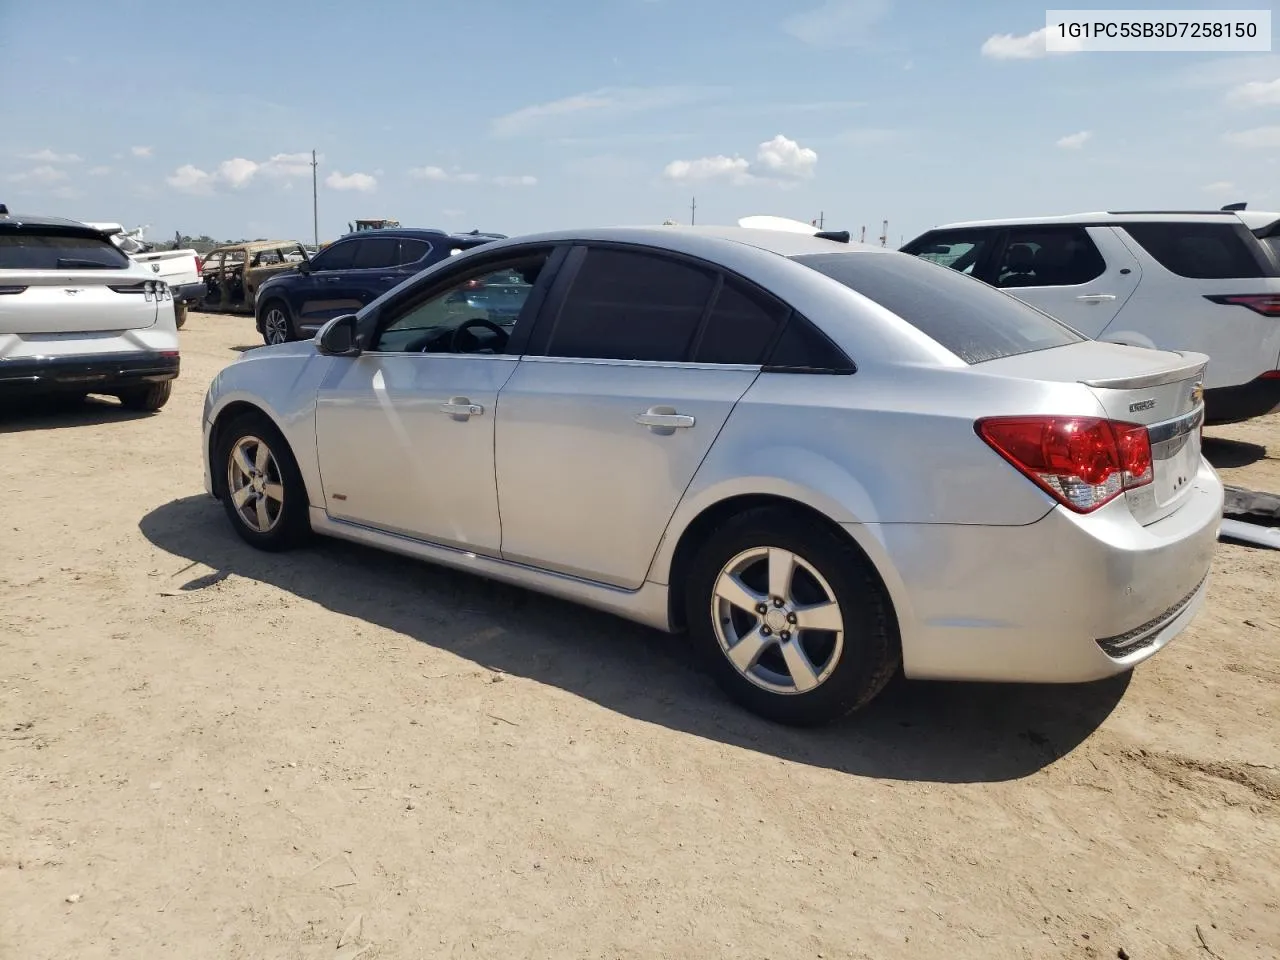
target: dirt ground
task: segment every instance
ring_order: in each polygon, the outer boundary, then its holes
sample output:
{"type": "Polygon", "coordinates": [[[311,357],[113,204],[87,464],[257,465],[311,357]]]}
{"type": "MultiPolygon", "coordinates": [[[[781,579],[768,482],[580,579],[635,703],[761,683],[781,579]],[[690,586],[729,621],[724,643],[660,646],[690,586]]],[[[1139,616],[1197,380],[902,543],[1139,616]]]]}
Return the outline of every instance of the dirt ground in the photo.
{"type": "MultiPolygon", "coordinates": [[[[828,730],[782,730],[738,711],[684,661],[680,641],[531,594],[333,541],[277,558],[243,546],[201,486],[198,417],[209,378],[256,338],[249,318],[194,314],[183,331],[183,371],[170,406],[155,416],[128,415],[110,403],[0,414],[0,959],[75,958],[746,958],[1276,958],[1280,940],[1280,553],[1222,544],[1208,605],[1185,635],[1130,677],[1084,687],[1026,688],[899,683],[870,712],[828,730]]],[[[1280,417],[1213,432],[1206,448],[1230,483],[1280,493],[1280,417]]]]}

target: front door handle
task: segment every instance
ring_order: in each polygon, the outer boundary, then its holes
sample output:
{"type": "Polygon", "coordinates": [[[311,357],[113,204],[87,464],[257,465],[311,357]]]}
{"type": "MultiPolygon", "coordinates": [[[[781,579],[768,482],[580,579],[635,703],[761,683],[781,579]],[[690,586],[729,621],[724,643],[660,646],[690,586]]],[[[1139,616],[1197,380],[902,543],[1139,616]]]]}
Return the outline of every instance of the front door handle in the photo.
{"type": "Polygon", "coordinates": [[[1102,294],[1087,294],[1076,297],[1076,301],[1090,303],[1100,303],[1113,301],[1117,299],[1116,295],[1102,294]]]}
{"type": "Polygon", "coordinates": [[[471,417],[481,415],[483,411],[483,405],[472,403],[467,397],[453,397],[447,402],[441,403],[439,408],[440,412],[450,415],[454,420],[465,421],[471,417]]]}
{"type": "Polygon", "coordinates": [[[670,435],[677,429],[685,429],[692,428],[696,422],[694,416],[677,413],[674,407],[666,406],[655,406],[650,408],[644,413],[638,414],[634,417],[634,421],[660,435],[670,435]]]}

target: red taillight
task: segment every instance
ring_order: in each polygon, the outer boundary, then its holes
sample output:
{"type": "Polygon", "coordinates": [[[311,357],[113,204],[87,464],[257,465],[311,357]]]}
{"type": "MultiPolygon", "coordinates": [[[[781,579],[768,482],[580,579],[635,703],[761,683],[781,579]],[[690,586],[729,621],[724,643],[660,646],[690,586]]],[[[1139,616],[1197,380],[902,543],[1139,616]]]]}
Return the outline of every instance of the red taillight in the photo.
{"type": "Polygon", "coordinates": [[[1099,508],[1125,491],[1150,483],[1153,477],[1151,446],[1147,428],[1140,425],[1087,417],[987,417],[974,425],[980,437],[1021,472],[1061,503],[1076,512],[1087,513],[1099,508]]]}
{"type": "Polygon", "coordinates": [[[203,263],[202,259],[198,256],[195,257],[196,268],[197,276],[202,275],[203,269],[203,263]]]}
{"type": "Polygon", "coordinates": [[[1259,379],[1280,379],[1280,370],[1271,370],[1260,375],[1259,379]]]}
{"type": "Polygon", "coordinates": [[[1242,295],[1206,295],[1206,299],[1212,302],[1224,305],[1240,305],[1264,316],[1280,318],[1280,295],[1272,294],[1246,294],[1242,295]]]}

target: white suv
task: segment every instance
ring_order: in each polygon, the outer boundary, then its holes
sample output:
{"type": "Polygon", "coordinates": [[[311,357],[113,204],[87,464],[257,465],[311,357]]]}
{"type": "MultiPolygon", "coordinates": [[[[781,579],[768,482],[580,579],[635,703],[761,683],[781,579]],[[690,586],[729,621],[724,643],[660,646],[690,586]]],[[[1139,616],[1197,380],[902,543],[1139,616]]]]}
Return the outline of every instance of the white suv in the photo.
{"type": "Polygon", "coordinates": [[[1001,288],[1095,339],[1156,348],[1201,352],[1211,357],[1204,380],[1207,423],[1237,422],[1280,410],[1280,256],[1269,238],[1280,234],[1280,216],[1217,210],[1213,212],[1106,212],[1056,217],[966,222],[934,228],[902,247],[903,251],[958,269],[1001,288]]]}
{"type": "Polygon", "coordinates": [[[54,218],[13,215],[0,203],[0,398],[48,394],[85,395],[89,393],[115,395],[128,408],[150,411],[161,409],[170,397],[172,381],[179,373],[179,348],[173,301],[165,283],[117,249],[102,233],[79,222],[54,218]]]}

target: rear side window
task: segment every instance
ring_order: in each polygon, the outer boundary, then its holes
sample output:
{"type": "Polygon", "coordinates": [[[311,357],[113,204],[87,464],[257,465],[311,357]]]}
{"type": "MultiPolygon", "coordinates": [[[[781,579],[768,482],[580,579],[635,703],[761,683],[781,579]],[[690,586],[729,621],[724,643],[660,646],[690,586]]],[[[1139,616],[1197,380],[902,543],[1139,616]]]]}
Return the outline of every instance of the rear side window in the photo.
{"type": "Polygon", "coordinates": [[[430,251],[431,247],[426,241],[414,239],[401,239],[400,243],[398,263],[402,265],[413,264],[425,258],[430,251]]]}
{"type": "Polygon", "coordinates": [[[396,264],[398,256],[398,240],[394,238],[380,237],[360,241],[352,265],[355,269],[385,268],[396,264]]]}
{"type": "Polygon", "coordinates": [[[800,256],[794,260],[850,288],[892,312],[970,364],[1071,344],[1087,339],[1065,325],[986,284],[946,268],[913,257],[894,254],[849,253],[800,256]]]}
{"type": "Polygon", "coordinates": [[[721,288],[700,339],[693,358],[696,362],[726,364],[760,364],[766,350],[773,342],[790,309],[727,277],[721,288]]]}
{"type": "Polygon", "coordinates": [[[546,354],[557,357],[680,362],[685,360],[714,286],[712,274],[684,263],[649,254],[609,249],[590,249],[573,281],[552,333],[546,354]]]}
{"type": "Polygon", "coordinates": [[[1251,279],[1277,275],[1277,270],[1257,247],[1259,241],[1242,225],[1206,223],[1152,222],[1127,224],[1123,228],[1146,252],[1169,271],[1182,277],[1196,279],[1251,279]]]}
{"type": "Polygon", "coordinates": [[[51,270],[118,269],[127,268],[131,262],[128,257],[107,240],[94,237],[53,233],[22,232],[0,233],[0,269],[51,270]]]}

